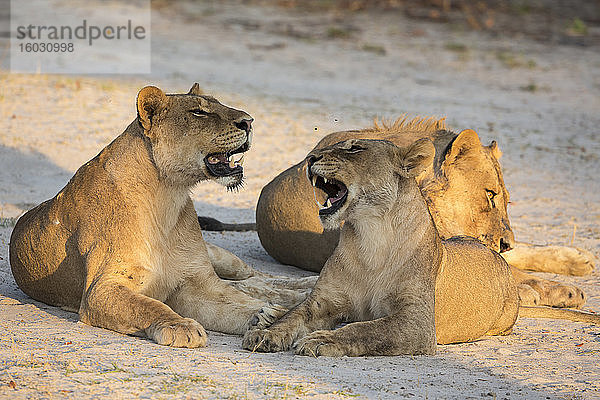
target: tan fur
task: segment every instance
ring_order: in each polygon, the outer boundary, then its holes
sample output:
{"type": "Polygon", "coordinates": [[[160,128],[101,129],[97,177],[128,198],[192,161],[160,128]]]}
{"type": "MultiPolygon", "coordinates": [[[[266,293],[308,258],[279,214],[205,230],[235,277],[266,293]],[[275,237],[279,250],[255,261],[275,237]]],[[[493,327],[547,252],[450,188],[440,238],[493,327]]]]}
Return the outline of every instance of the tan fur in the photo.
{"type": "Polygon", "coordinates": [[[353,139],[310,152],[308,164],[313,174],[343,182],[348,188],[348,199],[334,215],[321,217],[324,228],[335,229],[344,220],[339,243],[324,267],[313,291],[303,303],[267,329],[250,331],[245,335],[243,345],[247,350],[278,351],[289,349],[296,341],[296,353],[304,355],[344,356],[414,354],[434,354],[436,343],[452,343],[474,340],[486,334],[504,334],[509,332],[517,317],[518,295],[507,265],[502,258],[474,239],[454,239],[444,242],[440,238],[414,177],[431,164],[435,149],[428,139],[423,139],[406,148],[398,148],[389,142],[353,139]],[[357,145],[365,149],[357,153],[347,152],[357,145]],[[352,322],[342,328],[331,330],[341,322],[352,322]]]}
{"type": "MultiPolygon", "coordinates": [[[[392,123],[376,122],[371,129],[337,132],[325,136],[317,145],[317,149],[351,138],[360,138],[389,140],[398,146],[406,146],[421,138],[430,138],[434,143],[437,152],[431,164],[416,178],[442,239],[458,235],[466,235],[478,238],[490,248],[498,251],[514,247],[515,251],[507,251],[503,253],[512,266],[530,270],[582,274],[592,272],[594,257],[578,249],[557,246],[551,253],[545,247],[533,247],[515,242],[507,214],[509,195],[505,187],[498,158],[502,155],[495,140],[488,146],[482,145],[476,132],[468,129],[456,134],[446,129],[444,119],[403,117],[392,123]],[[523,249],[528,249],[525,257],[523,249]]],[[[263,188],[257,205],[256,218],[258,234],[262,244],[269,254],[282,263],[293,265],[312,271],[319,271],[339,241],[339,230],[324,231],[317,217],[317,208],[314,202],[312,189],[306,179],[305,163],[301,162],[283,172],[263,188]]],[[[519,282],[519,291],[525,304],[536,305],[579,307],[585,303],[585,296],[581,290],[573,286],[548,281],[526,274],[515,274],[519,282]]]]}
{"type": "MultiPolygon", "coordinates": [[[[237,334],[243,334],[250,325],[269,324],[286,310],[245,295],[218,278],[211,263],[210,254],[222,271],[233,256],[226,251],[204,243],[189,191],[197,182],[212,179],[232,188],[241,182],[242,176],[216,177],[209,172],[203,159],[210,154],[231,151],[249,142],[251,117],[244,112],[227,107],[210,97],[201,96],[196,83],[188,94],[166,95],[155,86],[141,89],[137,99],[138,116],[121,135],[77,171],[71,180],[56,196],[24,214],[17,222],[10,241],[10,264],[17,284],[29,296],[45,303],[78,311],[82,322],[128,334],[147,336],[161,344],[182,347],[205,346],[207,338],[203,328],[237,334]]],[[[243,274],[241,262],[236,267],[237,275],[243,274]]]]}
{"type": "MultiPolygon", "coordinates": [[[[416,354],[434,354],[437,343],[444,344],[472,341],[484,335],[502,335],[510,333],[519,313],[519,298],[514,280],[508,265],[500,255],[472,237],[457,237],[442,241],[415,178],[422,171],[430,166],[434,155],[434,147],[427,137],[401,149],[387,141],[352,139],[312,151],[307,158],[308,180],[321,189],[329,182],[331,189],[323,195],[329,199],[326,208],[318,213],[324,229],[337,229],[343,221],[339,243],[325,265],[313,290],[306,300],[267,329],[250,330],[244,336],[243,347],[252,351],[276,352],[289,349],[295,343],[296,354],[314,356],[345,356],[416,354]],[[344,183],[348,193],[345,203],[340,194],[345,192],[332,182],[344,183]],[[342,322],[350,323],[338,329],[333,329],[342,322]]],[[[600,325],[600,316],[579,311],[537,307],[523,309],[523,317],[560,318],[600,325]]]]}

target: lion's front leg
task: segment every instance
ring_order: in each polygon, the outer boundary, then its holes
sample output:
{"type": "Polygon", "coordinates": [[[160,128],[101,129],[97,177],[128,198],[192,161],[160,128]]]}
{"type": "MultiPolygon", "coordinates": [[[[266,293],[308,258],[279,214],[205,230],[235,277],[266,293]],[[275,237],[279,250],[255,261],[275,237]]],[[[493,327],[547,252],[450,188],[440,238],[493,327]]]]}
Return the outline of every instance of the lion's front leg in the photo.
{"type": "Polygon", "coordinates": [[[341,319],[342,310],[339,306],[340,303],[335,304],[313,294],[305,301],[267,329],[256,329],[248,331],[244,337],[242,345],[245,349],[252,351],[269,352],[275,352],[289,350],[297,339],[309,333],[318,329],[332,329],[341,319]]]}
{"type": "Polygon", "coordinates": [[[315,331],[302,338],[296,345],[296,354],[315,357],[322,356],[340,357],[345,356],[359,356],[372,355],[376,356],[389,355],[410,355],[435,354],[436,349],[435,330],[433,322],[433,315],[425,315],[420,312],[416,315],[412,315],[407,319],[399,314],[389,316],[370,321],[352,323],[333,331],[315,331]]]}
{"type": "Polygon", "coordinates": [[[146,336],[160,344],[176,347],[202,347],[206,345],[207,336],[203,328],[197,321],[187,318],[183,318],[162,302],[135,292],[129,287],[130,283],[124,277],[122,282],[115,276],[110,280],[102,280],[94,282],[86,291],[82,300],[79,312],[81,321],[90,325],[97,326],[123,333],[146,336]]]}
{"type": "Polygon", "coordinates": [[[242,335],[250,328],[263,328],[269,326],[276,320],[287,312],[286,308],[253,298],[237,290],[218,278],[215,274],[211,273],[207,276],[200,276],[189,278],[173,293],[169,296],[166,302],[173,310],[184,316],[200,322],[206,329],[225,333],[242,335]]]}
{"type": "Polygon", "coordinates": [[[560,246],[551,246],[535,245],[523,243],[517,243],[515,247],[511,250],[501,254],[508,263],[513,266],[522,270],[554,273],[568,275],[581,276],[589,274],[593,271],[596,260],[593,254],[588,251],[574,247],[560,246]]]}

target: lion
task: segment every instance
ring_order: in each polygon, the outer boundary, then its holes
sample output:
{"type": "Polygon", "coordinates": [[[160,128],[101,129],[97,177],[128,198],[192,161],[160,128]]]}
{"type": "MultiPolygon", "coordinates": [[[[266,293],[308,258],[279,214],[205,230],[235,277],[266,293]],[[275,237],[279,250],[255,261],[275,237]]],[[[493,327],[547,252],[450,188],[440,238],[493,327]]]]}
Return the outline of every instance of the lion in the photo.
{"type": "MultiPolygon", "coordinates": [[[[286,350],[296,343],[296,354],[318,356],[411,355],[434,354],[437,345],[473,341],[485,335],[505,335],[510,333],[519,315],[519,298],[516,286],[508,265],[502,257],[475,238],[459,237],[442,240],[415,178],[432,164],[436,150],[427,137],[402,148],[383,140],[352,139],[313,150],[306,158],[307,180],[312,183],[319,217],[324,229],[337,229],[342,224],[339,243],[326,263],[312,292],[306,300],[268,328],[250,330],[244,336],[243,347],[249,350],[272,352],[286,350]],[[339,329],[333,329],[342,322],[350,322],[339,329]],[[316,188],[321,194],[318,199],[316,188]]],[[[561,310],[561,318],[583,320],[600,325],[600,316],[579,312],[580,318],[573,318],[572,310],[561,310]]],[[[547,316],[545,309],[525,312],[529,316],[547,316]]]]}
{"type": "MultiPolygon", "coordinates": [[[[408,119],[404,117],[391,124],[375,124],[372,128],[332,133],[326,136],[316,145],[315,150],[346,139],[357,138],[388,140],[399,146],[405,146],[421,138],[427,137],[433,141],[436,151],[432,164],[416,177],[442,239],[462,235],[475,237],[494,250],[502,252],[519,284],[519,292],[524,304],[580,308],[585,302],[585,295],[579,288],[542,279],[523,272],[522,270],[543,271],[576,275],[583,275],[592,272],[594,256],[585,250],[559,246],[536,246],[515,242],[507,212],[509,199],[498,160],[502,154],[495,140],[488,146],[483,145],[475,131],[468,129],[457,134],[447,129],[443,119],[425,118],[408,119]]],[[[339,230],[324,231],[319,221],[311,187],[304,177],[306,173],[304,162],[300,162],[281,173],[262,189],[256,208],[256,227],[262,247],[279,262],[318,272],[332,253],[339,240],[339,230]]]]}
{"type": "Polygon", "coordinates": [[[24,292],[35,300],[78,312],[81,322],[126,334],[145,336],[162,345],[178,347],[198,347],[207,345],[205,329],[241,335],[251,326],[263,326],[284,313],[286,309],[249,296],[235,289],[218,277],[215,267],[226,277],[237,278],[249,277],[253,274],[243,262],[224,250],[204,242],[189,190],[200,181],[213,180],[230,189],[239,188],[243,179],[243,158],[251,143],[253,118],[245,112],[227,107],[212,97],[202,95],[198,83],[186,94],[165,94],[161,89],[151,86],[143,88],[137,96],[137,116],[122,134],[78,170],[65,187],[53,198],[42,203],[19,218],[10,239],[10,264],[16,283],[24,292]]]}

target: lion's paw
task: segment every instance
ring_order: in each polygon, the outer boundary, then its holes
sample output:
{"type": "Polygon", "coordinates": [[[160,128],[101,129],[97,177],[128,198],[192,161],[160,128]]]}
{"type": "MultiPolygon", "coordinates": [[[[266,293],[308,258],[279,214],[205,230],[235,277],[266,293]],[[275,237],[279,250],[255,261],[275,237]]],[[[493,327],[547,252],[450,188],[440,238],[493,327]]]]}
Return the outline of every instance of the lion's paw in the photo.
{"type": "Polygon", "coordinates": [[[281,317],[286,314],[288,310],[281,306],[273,304],[269,304],[262,307],[255,315],[251,317],[248,323],[248,329],[264,329],[270,326],[281,317]]]}
{"type": "Polygon", "coordinates": [[[521,305],[530,306],[545,306],[563,308],[580,308],[586,303],[586,295],[582,290],[575,286],[541,279],[534,277],[533,278],[522,282],[518,285],[519,295],[521,301],[521,305]]]}
{"type": "Polygon", "coordinates": [[[556,258],[554,262],[563,266],[564,270],[563,274],[578,276],[582,276],[587,275],[593,272],[596,259],[591,252],[579,248],[562,246],[553,246],[555,249],[556,258]]]}
{"type": "Polygon", "coordinates": [[[284,333],[265,329],[255,329],[247,331],[243,338],[242,347],[253,352],[255,351],[264,352],[276,352],[288,350],[291,346],[293,341],[292,336],[284,333]]]}
{"type": "Polygon", "coordinates": [[[525,284],[518,284],[518,292],[520,300],[520,304],[526,306],[539,306],[541,302],[540,295],[532,286],[525,284]]]}
{"type": "Polygon", "coordinates": [[[348,354],[344,347],[336,339],[336,335],[334,331],[321,330],[310,333],[298,341],[295,346],[295,354],[300,355],[316,357],[321,356],[340,357],[348,354]]]}
{"type": "Polygon", "coordinates": [[[546,289],[544,295],[541,296],[541,305],[564,308],[574,308],[579,309],[586,303],[586,297],[583,291],[577,287],[571,285],[558,283],[550,286],[546,289]]]}
{"type": "Polygon", "coordinates": [[[168,346],[193,348],[206,346],[207,340],[207,335],[203,327],[195,320],[188,318],[183,318],[179,320],[162,321],[154,323],[146,330],[148,336],[159,344],[168,346]]]}

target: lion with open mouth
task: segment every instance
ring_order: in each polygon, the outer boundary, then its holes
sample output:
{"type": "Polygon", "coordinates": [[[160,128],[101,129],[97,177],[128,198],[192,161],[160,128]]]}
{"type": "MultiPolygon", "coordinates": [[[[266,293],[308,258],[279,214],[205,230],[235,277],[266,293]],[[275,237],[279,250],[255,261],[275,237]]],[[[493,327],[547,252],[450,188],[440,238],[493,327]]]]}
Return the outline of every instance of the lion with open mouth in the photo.
{"type": "Polygon", "coordinates": [[[127,334],[146,336],[160,344],[181,347],[205,346],[207,338],[204,329],[242,335],[249,326],[264,326],[285,312],[284,308],[250,297],[235,289],[217,276],[215,267],[224,275],[239,275],[249,268],[238,259],[223,249],[204,243],[189,190],[200,181],[213,180],[230,189],[238,188],[243,182],[243,158],[251,144],[253,119],[246,113],[226,106],[210,96],[203,96],[196,83],[187,94],[166,94],[157,87],[149,86],[142,89],[137,96],[137,116],[122,134],[78,170],[68,184],[53,198],[44,202],[26,213],[18,220],[10,240],[10,264],[17,284],[29,296],[45,303],[78,312],[82,322],[127,334]]]}
{"type": "Polygon", "coordinates": [[[414,355],[436,353],[436,343],[445,344],[472,341],[484,335],[502,335],[510,333],[518,316],[568,319],[600,325],[600,316],[579,311],[541,307],[520,307],[517,287],[508,265],[504,259],[477,239],[463,236],[442,240],[415,178],[431,165],[435,152],[433,143],[425,137],[401,149],[387,140],[351,139],[313,150],[305,160],[307,176],[314,189],[320,221],[326,230],[341,228],[339,243],[325,264],[313,290],[306,300],[268,328],[250,330],[244,336],[243,347],[252,351],[273,352],[287,350],[295,345],[297,354],[312,356],[414,355]],[[348,324],[335,330],[339,323],[348,324]]]}

